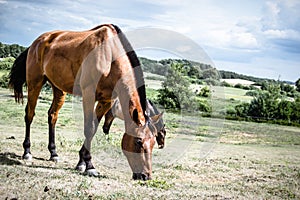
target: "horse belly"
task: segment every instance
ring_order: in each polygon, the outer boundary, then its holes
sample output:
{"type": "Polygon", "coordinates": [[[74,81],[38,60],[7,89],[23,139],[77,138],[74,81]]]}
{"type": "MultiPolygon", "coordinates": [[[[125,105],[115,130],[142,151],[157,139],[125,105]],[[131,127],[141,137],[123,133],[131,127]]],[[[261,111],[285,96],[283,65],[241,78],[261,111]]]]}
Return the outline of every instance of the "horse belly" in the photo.
{"type": "Polygon", "coordinates": [[[73,89],[75,80],[72,71],[70,68],[60,65],[54,65],[52,66],[48,66],[44,68],[44,74],[47,78],[54,86],[63,91],[71,94],[72,92],[73,94],[73,89]]]}

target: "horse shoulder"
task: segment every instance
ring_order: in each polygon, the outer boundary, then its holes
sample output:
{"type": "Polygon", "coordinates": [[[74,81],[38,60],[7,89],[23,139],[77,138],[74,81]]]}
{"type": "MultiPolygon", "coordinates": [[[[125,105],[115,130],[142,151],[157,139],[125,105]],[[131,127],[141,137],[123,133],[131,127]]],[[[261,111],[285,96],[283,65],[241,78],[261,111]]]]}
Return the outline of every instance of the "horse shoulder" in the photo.
{"type": "Polygon", "coordinates": [[[81,71],[80,82],[81,90],[91,85],[96,86],[100,81],[106,80],[106,78],[110,76],[112,67],[111,66],[113,61],[112,58],[112,50],[111,43],[109,42],[111,31],[105,26],[98,29],[94,30],[87,31],[88,36],[83,42],[82,46],[88,47],[89,51],[82,61],[81,66],[81,71]]]}

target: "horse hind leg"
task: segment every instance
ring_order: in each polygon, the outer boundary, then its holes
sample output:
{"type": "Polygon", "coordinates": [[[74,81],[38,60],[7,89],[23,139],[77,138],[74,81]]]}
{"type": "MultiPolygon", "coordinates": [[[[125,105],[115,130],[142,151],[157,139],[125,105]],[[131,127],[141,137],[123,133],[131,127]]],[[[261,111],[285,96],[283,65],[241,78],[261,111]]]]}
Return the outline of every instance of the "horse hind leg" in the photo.
{"type": "Polygon", "coordinates": [[[28,91],[28,101],[25,110],[25,122],[26,126],[25,137],[23,144],[24,153],[22,157],[25,160],[31,160],[32,158],[31,152],[30,149],[31,144],[30,139],[30,130],[31,124],[33,120],[35,114],[35,110],[38,98],[42,87],[44,83],[44,79],[42,78],[37,81],[31,82],[29,81],[27,85],[28,91]]]}
{"type": "Polygon", "coordinates": [[[56,162],[60,159],[59,158],[56,152],[55,137],[55,127],[58,116],[59,111],[63,105],[65,100],[65,97],[66,93],[60,90],[54,86],[52,84],[53,94],[53,100],[50,108],[48,111],[48,118],[49,134],[49,138],[48,149],[50,153],[50,160],[56,162]]]}

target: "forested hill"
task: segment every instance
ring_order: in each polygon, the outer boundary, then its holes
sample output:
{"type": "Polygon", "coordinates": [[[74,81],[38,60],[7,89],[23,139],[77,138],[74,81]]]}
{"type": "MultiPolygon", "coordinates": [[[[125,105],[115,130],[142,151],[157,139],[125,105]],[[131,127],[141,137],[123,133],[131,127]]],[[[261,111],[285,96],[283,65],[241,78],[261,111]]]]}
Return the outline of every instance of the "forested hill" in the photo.
{"type": "MultiPolygon", "coordinates": [[[[165,75],[167,70],[166,66],[171,64],[173,63],[177,63],[181,64],[186,72],[185,76],[186,75],[192,78],[205,79],[216,79],[214,80],[223,79],[241,79],[251,81],[256,83],[259,85],[263,83],[264,82],[278,82],[278,81],[278,80],[271,79],[265,78],[261,78],[235,73],[237,72],[226,71],[222,70],[218,71],[210,65],[196,62],[183,59],[165,59],[157,61],[158,60],[153,60],[146,58],[140,57],[141,64],[144,71],[154,73],[154,74],[165,75]]],[[[280,81],[279,82],[288,83],[289,84],[293,85],[296,83],[284,81],[280,81]]]]}
{"type": "Polygon", "coordinates": [[[169,65],[173,64],[177,64],[181,67],[180,71],[185,75],[191,77],[189,78],[202,79],[210,78],[214,79],[218,79],[220,78],[217,72],[217,70],[210,65],[187,60],[183,59],[163,59],[158,61],[149,59],[148,58],[140,57],[139,60],[140,58],[141,65],[144,71],[149,72],[156,74],[162,75],[166,75],[168,68],[169,65]]]}
{"type": "Polygon", "coordinates": [[[276,81],[272,79],[262,78],[255,77],[241,74],[239,74],[235,72],[220,70],[219,72],[222,79],[241,79],[250,81],[258,83],[266,81],[270,82],[274,82],[276,81]]]}
{"type": "Polygon", "coordinates": [[[8,44],[4,44],[0,42],[0,58],[13,57],[15,58],[22,52],[27,48],[22,46],[21,46],[17,44],[13,44],[9,45],[8,44]]]}
{"type": "MultiPolygon", "coordinates": [[[[265,82],[263,81],[271,82],[275,82],[275,80],[268,79],[264,78],[259,78],[236,73],[235,72],[225,71],[224,70],[218,71],[210,65],[183,59],[165,59],[157,61],[142,57],[140,57],[141,64],[144,71],[149,72],[156,74],[162,75],[166,75],[168,68],[168,66],[174,63],[180,64],[182,67],[182,71],[184,71],[184,75],[188,76],[193,79],[200,79],[205,80],[209,79],[210,81],[222,79],[242,79],[252,81],[258,83],[265,82]]],[[[22,52],[27,48],[17,44],[13,44],[9,45],[8,44],[4,44],[0,42],[0,58],[12,57],[15,58],[22,52]]],[[[291,81],[287,83],[292,84],[291,81]]]]}

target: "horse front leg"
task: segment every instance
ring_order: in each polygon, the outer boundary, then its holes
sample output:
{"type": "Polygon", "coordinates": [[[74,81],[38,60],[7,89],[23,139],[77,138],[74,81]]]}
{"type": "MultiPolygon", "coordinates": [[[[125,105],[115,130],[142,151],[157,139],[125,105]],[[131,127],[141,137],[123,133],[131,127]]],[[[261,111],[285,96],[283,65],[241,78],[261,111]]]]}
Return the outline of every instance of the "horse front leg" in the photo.
{"type": "Polygon", "coordinates": [[[91,156],[91,143],[94,136],[97,130],[98,124],[98,120],[96,115],[94,111],[95,99],[95,94],[94,90],[91,90],[91,92],[87,91],[83,91],[82,94],[83,101],[84,123],[84,133],[85,139],[81,149],[79,152],[79,161],[76,167],[76,169],[83,172],[84,170],[87,175],[94,176],[98,176],[98,173],[93,165],[91,161],[92,157],[91,156]]]}

